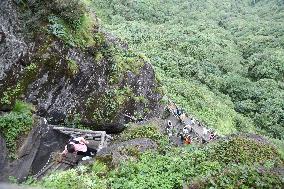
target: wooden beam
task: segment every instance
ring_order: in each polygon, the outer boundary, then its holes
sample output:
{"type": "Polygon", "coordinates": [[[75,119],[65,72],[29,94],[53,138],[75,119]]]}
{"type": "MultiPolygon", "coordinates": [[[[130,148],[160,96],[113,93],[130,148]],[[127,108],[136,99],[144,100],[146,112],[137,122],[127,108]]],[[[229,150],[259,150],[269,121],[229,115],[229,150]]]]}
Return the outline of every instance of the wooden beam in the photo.
{"type": "Polygon", "coordinates": [[[96,133],[94,134],[99,133],[107,133],[104,131],[98,131],[86,130],[73,128],[63,127],[53,127],[54,130],[63,131],[79,132],[82,133],[96,133]]]}

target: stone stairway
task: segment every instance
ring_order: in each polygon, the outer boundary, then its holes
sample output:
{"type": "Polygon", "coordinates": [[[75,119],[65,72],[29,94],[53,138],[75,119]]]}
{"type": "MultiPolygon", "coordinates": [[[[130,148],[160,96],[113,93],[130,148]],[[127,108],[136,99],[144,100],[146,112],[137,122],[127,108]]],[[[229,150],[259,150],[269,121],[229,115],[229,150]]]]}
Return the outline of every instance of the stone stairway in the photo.
{"type": "Polygon", "coordinates": [[[174,103],[170,101],[166,107],[165,106],[165,110],[169,113],[167,117],[165,117],[166,123],[166,130],[170,138],[180,138],[180,136],[187,137],[188,137],[192,140],[190,141],[205,143],[217,138],[218,137],[216,133],[212,129],[208,129],[204,124],[199,121],[188,115],[180,108],[174,103]]]}

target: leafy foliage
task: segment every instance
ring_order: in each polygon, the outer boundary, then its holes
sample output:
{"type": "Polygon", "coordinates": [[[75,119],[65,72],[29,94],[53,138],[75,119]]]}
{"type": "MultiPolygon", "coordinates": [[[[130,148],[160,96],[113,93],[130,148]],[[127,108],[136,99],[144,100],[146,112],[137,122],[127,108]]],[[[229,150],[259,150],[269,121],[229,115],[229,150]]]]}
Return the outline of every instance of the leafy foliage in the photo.
{"type": "Polygon", "coordinates": [[[6,145],[9,150],[11,158],[12,157],[14,157],[14,153],[16,150],[16,139],[23,134],[24,134],[29,131],[33,123],[32,113],[31,112],[34,108],[30,105],[20,101],[17,101],[13,110],[13,111],[0,117],[0,131],[4,138],[6,142],[6,145]]]}
{"type": "Polygon", "coordinates": [[[66,42],[68,44],[72,46],[76,46],[83,47],[94,45],[96,44],[96,42],[92,33],[94,22],[90,16],[88,15],[84,15],[77,20],[78,22],[75,27],[75,28],[72,27],[74,26],[67,23],[61,18],[53,15],[48,17],[49,23],[48,27],[48,31],[52,34],[66,42]]]}
{"type": "Polygon", "coordinates": [[[257,142],[252,139],[247,139],[243,137],[236,137],[229,140],[225,140],[220,142],[216,145],[212,146],[209,151],[207,158],[213,160],[211,159],[228,164],[245,164],[249,165],[254,163],[257,162],[261,164],[263,164],[268,161],[274,159],[276,162],[281,163],[281,160],[280,155],[277,150],[273,147],[262,142],[257,142]]]}
{"type": "Polygon", "coordinates": [[[95,33],[96,23],[96,19],[93,14],[91,14],[89,5],[91,1],[87,0],[54,0],[50,1],[44,0],[37,0],[31,1],[27,0],[23,0],[18,2],[22,7],[23,11],[22,16],[27,20],[26,25],[26,32],[33,34],[37,31],[41,31],[46,30],[51,34],[59,38],[69,45],[83,48],[96,45],[99,43],[96,39],[95,33]]]}
{"type": "Polygon", "coordinates": [[[76,28],[80,27],[81,18],[86,14],[87,10],[87,8],[85,2],[81,0],[67,0],[69,1],[63,0],[53,0],[54,3],[51,8],[56,13],[63,19],[69,23],[67,24],[76,29],[76,28]]]}
{"type": "Polygon", "coordinates": [[[26,103],[22,101],[19,101],[17,100],[12,111],[16,113],[20,113],[29,114],[33,111],[35,111],[35,107],[33,105],[26,103]]]}
{"type": "Polygon", "coordinates": [[[158,140],[162,135],[160,134],[156,125],[149,124],[145,125],[137,125],[131,124],[129,125],[128,125],[127,129],[126,129],[122,132],[120,136],[120,140],[125,141],[132,139],[139,138],[149,138],[154,140],[158,140]]]}
{"type": "Polygon", "coordinates": [[[220,171],[208,177],[201,179],[193,180],[189,186],[199,189],[204,188],[273,188],[278,189],[282,188],[283,184],[284,184],[277,172],[275,172],[271,169],[262,167],[262,168],[251,167],[247,166],[238,166],[234,165],[229,168],[220,171]]]}
{"type": "Polygon", "coordinates": [[[41,186],[42,186],[46,188],[67,189],[71,188],[74,189],[79,189],[83,188],[88,189],[100,189],[107,188],[106,183],[104,179],[100,179],[105,175],[107,171],[106,166],[101,163],[97,162],[96,162],[91,166],[89,167],[81,166],[76,169],[72,169],[67,171],[55,173],[45,178],[40,182],[41,186]]]}
{"type": "Polygon", "coordinates": [[[68,71],[71,76],[73,76],[77,74],[79,70],[79,66],[77,65],[76,61],[75,61],[71,59],[67,59],[67,63],[68,71]]]}
{"type": "Polygon", "coordinates": [[[23,72],[14,86],[12,85],[8,85],[6,89],[6,87],[4,87],[4,91],[2,95],[0,93],[0,105],[15,105],[16,99],[18,99],[20,95],[24,93],[28,86],[28,83],[34,79],[36,77],[37,73],[38,67],[35,63],[32,63],[24,69],[23,72]]]}
{"type": "Polygon", "coordinates": [[[268,149],[267,153],[257,153],[262,150],[259,149],[255,152],[256,148],[261,144],[255,141],[248,141],[247,139],[236,137],[225,142],[229,143],[223,147],[223,142],[218,143],[211,146],[209,148],[191,147],[183,149],[173,149],[165,155],[163,155],[156,153],[146,153],[141,155],[139,161],[132,161],[124,163],[116,170],[112,173],[110,179],[112,188],[182,188],[186,181],[192,184],[196,183],[196,180],[203,178],[205,179],[204,183],[199,181],[200,188],[208,188],[211,186],[215,186],[237,188],[241,184],[244,186],[255,186],[254,181],[258,180],[257,186],[273,187],[280,188],[283,183],[280,176],[272,172],[259,172],[256,167],[262,167],[259,165],[269,166],[269,168],[279,165],[279,163],[283,165],[283,161],[279,159],[280,157],[273,147],[262,145],[263,149],[268,149]],[[212,150],[219,149],[221,144],[225,153],[221,154],[216,153],[212,153],[212,150]],[[239,158],[244,161],[234,161],[239,158]],[[248,148],[252,146],[255,146],[255,148],[248,148]],[[262,175],[264,175],[264,179],[262,181],[262,175]],[[258,155],[251,156],[254,153],[258,155]],[[235,153],[239,151],[239,155],[235,153]],[[225,161],[221,158],[223,157],[225,161]]]}

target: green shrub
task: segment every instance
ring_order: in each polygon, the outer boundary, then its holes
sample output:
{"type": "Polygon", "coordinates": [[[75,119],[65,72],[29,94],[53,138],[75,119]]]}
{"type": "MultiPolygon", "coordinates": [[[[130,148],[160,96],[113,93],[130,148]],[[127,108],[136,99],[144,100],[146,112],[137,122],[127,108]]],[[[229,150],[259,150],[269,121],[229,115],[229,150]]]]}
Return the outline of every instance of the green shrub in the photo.
{"type": "Polygon", "coordinates": [[[270,140],[276,147],[281,155],[282,159],[283,161],[284,159],[284,147],[283,149],[284,144],[284,140],[274,139],[275,138],[270,138],[270,140]]]}
{"type": "Polygon", "coordinates": [[[220,187],[221,188],[239,188],[240,186],[257,188],[261,187],[268,188],[281,188],[283,181],[279,175],[273,171],[275,167],[284,165],[274,148],[267,144],[261,144],[255,141],[238,137],[235,137],[229,140],[218,142],[209,147],[188,146],[187,148],[176,149],[172,149],[164,155],[151,152],[140,154],[138,161],[131,161],[121,164],[117,170],[113,171],[110,175],[111,188],[182,188],[186,182],[195,187],[200,188],[220,187]]]}
{"type": "Polygon", "coordinates": [[[12,111],[16,113],[24,113],[29,114],[33,111],[35,111],[35,107],[31,104],[26,103],[22,101],[19,101],[17,100],[12,111]]]}
{"type": "Polygon", "coordinates": [[[211,175],[202,179],[196,179],[190,182],[189,186],[197,189],[210,188],[243,188],[241,189],[250,188],[267,188],[280,189],[284,186],[284,182],[280,175],[272,170],[262,167],[238,166],[235,165],[221,170],[217,173],[211,175]]]}
{"type": "Polygon", "coordinates": [[[67,59],[67,66],[69,75],[74,76],[79,72],[79,67],[77,63],[76,62],[76,61],[69,59],[67,59]]]}
{"type": "Polygon", "coordinates": [[[96,19],[89,6],[90,2],[89,0],[50,0],[52,1],[44,0],[35,0],[31,1],[27,0],[23,0],[18,4],[22,7],[23,11],[21,16],[26,20],[26,33],[31,34],[35,34],[39,31],[41,32],[46,30],[51,34],[59,38],[69,45],[83,48],[94,45],[98,45],[99,41],[96,40],[94,35],[95,31],[96,23],[96,19]]]}
{"type": "Polygon", "coordinates": [[[93,19],[90,15],[86,14],[84,14],[79,18],[78,23],[78,27],[74,28],[73,28],[63,19],[55,15],[52,15],[48,17],[49,23],[48,28],[48,32],[49,32],[54,35],[68,44],[72,46],[85,47],[89,46],[96,45],[96,42],[93,35],[94,20],[93,19]]]}
{"type": "Polygon", "coordinates": [[[52,34],[61,39],[71,46],[85,47],[97,45],[97,43],[102,41],[96,41],[94,33],[95,24],[95,18],[90,12],[87,7],[88,1],[86,0],[73,0],[69,1],[63,0],[54,0],[56,5],[51,7],[54,8],[52,13],[48,18],[50,24],[48,26],[48,31],[52,34]]]}
{"type": "Polygon", "coordinates": [[[6,91],[4,91],[3,95],[0,101],[2,105],[3,104],[7,104],[9,105],[13,104],[13,103],[18,96],[22,93],[22,87],[20,83],[17,83],[17,85],[13,87],[8,87],[6,91]]]}
{"type": "Polygon", "coordinates": [[[46,177],[41,181],[37,184],[39,184],[45,188],[60,189],[70,189],[68,188],[77,189],[102,189],[107,188],[106,183],[102,176],[106,174],[106,170],[104,165],[100,163],[94,163],[91,170],[87,167],[82,166],[67,171],[54,173],[46,177]]]}
{"type": "Polygon", "coordinates": [[[14,154],[16,150],[17,144],[17,139],[24,134],[28,134],[26,133],[31,129],[33,122],[32,113],[30,112],[34,109],[31,105],[21,102],[17,101],[15,107],[12,112],[5,114],[2,116],[0,116],[0,131],[4,138],[6,142],[7,147],[9,150],[11,158],[12,157],[14,157],[14,154]]]}
{"type": "Polygon", "coordinates": [[[124,141],[125,141],[138,138],[149,138],[154,140],[158,140],[162,135],[159,133],[158,128],[154,125],[148,124],[150,125],[140,125],[130,124],[124,132],[120,135],[120,139],[124,141]]]}
{"type": "Polygon", "coordinates": [[[111,188],[156,188],[173,188],[173,186],[181,187],[183,174],[187,167],[184,163],[181,166],[182,160],[180,157],[176,157],[174,161],[170,156],[162,156],[158,154],[147,153],[140,156],[140,161],[136,162],[129,162],[120,166],[114,174],[111,180],[111,188]],[[185,165],[185,167],[182,166],[185,165]]]}
{"type": "Polygon", "coordinates": [[[267,161],[275,161],[275,163],[282,164],[283,162],[279,153],[276,148],[271,145],[262,142],[258,142],[252,139],[241,137],[235,137],[228,140],[224,140],[213,146],[209,148],[208,155],[208,160],[215,160],[222,163],[227,164],[246,164],[248,165],[256,163],[263,164],[267,161]]]}
{"type": "Polygon", "coordinates": [[[81,0],[53,0],[51,8],[53,11],[68,23],[68,25],[74,29],[78,29],[78,27],[80,27],[82,23],[80,23],[82,17],[86,14],[87,10],[86,4],[81,0]]]}
{"type": "Polygon", "coordinates": [[[36,17],[40,17],[41,21],[45,19],[44,17],[49,14],[55,14],[59,16],[66,21],[69,25],[74,27],[75,29],[77,25],[77,23],[83,15],[87,12],[88,12],[87,4],[89,4],[87,0],[32,0],[34,1],[26,0],[17,0],[19,5],[22,5],[26,11],[30,10],[32,15],[36,17]]]}
{"type": "Polygon", "coordinates": [[[4,87],[4,91],[2,95],[0,93],[0,106],[3,105],[8,105],[12,107],[15,105],[16,101],[21,95],[25,93],[30,82],[34,80],[36,77],[38,72],[37,71],[39,67],[35,63],[31,63],[30,65],[24,68],[23,72],[21,72],[19,78],[15,84],[8,85],[6,89],[4,87]]]}

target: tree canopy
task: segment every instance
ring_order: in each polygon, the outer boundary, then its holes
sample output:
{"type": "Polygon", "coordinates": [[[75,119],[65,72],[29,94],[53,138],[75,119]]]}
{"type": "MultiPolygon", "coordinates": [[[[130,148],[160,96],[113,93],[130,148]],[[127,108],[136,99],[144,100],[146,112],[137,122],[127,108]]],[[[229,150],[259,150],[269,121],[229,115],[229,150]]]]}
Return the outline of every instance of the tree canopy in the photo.
{"type": "Polygon", "coordinates": [[[284,30],[284,2],[280,0],[244,0],[240,1],[230,0],[208,0],[204,1],[190,0],[143,0],[139,1],[123,0],[94,0],[93,4],[104,28],[111,31],[116,35],[127,42],[132,50],[143,53],[149,58],[164,85],[166,94],[187,110],[209,125],[224,134],[237,130],[246,131],[255,129],[272,137],[283,138],[284,134],[284,30]]]}

